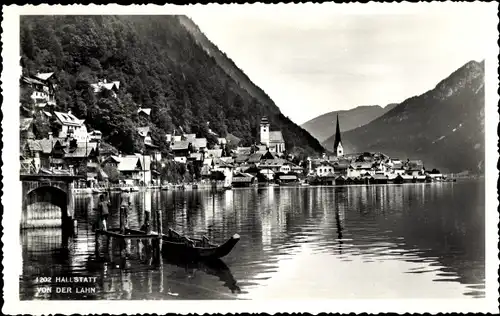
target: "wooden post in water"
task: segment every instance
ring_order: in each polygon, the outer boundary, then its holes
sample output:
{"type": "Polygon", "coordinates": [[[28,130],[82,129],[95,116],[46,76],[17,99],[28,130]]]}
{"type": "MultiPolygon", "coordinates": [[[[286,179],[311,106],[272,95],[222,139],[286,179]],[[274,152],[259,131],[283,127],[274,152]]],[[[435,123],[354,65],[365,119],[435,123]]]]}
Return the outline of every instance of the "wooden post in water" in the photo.
{"type": "Polygon", "coordinates": [[[125,234],[125,209],[124,207],[120,207],[120,232],[121,234],[125,234]]]}
{"type": "Polygon", "coordinates": [[[149,210],[145,210],[144,216],[145,214],[144,225],[144,230],[146,234],[150,234],[151,232],[151,212],[149,210]]]}
{"type": "Polygon", "coordinates": [[[113,250],[112,246],[113,248],[113,238],[111,236],[107,236],[107,249],[106,249],[108,253],[108,255],[112,256],[109,254],[111,254],[113,250]]]}
{"type": "Polygon", "coordinates": [[[158,238],[158,249],[157,247],[158,254],[158,258],[161,258],[162,248],[162,238],[163,234],[162,225],[162,213],[161,209],[158,209],[156,214],[157,218],[156,222],[157,226],[158,238]]]}
{"type": "Polygon", "coordinates": [[[95,235],[95,252],[97,258],[99,255],[99,234],[96,230],[95,235]]]}

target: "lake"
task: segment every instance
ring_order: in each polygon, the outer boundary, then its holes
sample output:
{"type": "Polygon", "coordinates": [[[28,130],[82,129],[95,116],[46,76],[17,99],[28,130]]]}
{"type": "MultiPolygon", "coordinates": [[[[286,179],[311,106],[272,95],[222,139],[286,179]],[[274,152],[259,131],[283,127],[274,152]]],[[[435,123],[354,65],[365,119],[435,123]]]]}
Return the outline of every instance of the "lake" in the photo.
{"type": "MultiPolygon", "coordinates": [[[[95,240],[92,228],[96,218],[97,195],[75,196],[75,216],[78,221],[78,234],[74,237],[64,237],[59,229],[25,230],[21,232],[23,271],[20,281],[20,299],[200,299],[317,298],[330,299],[361,298],[480,298],[485,296],[485,181],[466,180],[453,183],[440,183],[330,187],[281,187],[247,188],[218,192],[208,190],[136,192],[131,194],[133,206],[129,216],[131,227],[140,227],[144,218],[144,208],[155,209],[160,205],[163,212],[163,230],[170,228],[197,238],[205,234],[220,244],[237,232],[242,238],[230,254],[216,264],[154,263],[132,251],[130,257],[125,259],[114,248],[99,256],[95,256],[95,240]],[[82,294],[42,293],[35,281],[36,276],[95,276],[94,293],[82,294]]],[[[119,194],[112,194],[112,213],[108,224],[113,227],[118,225],[119,194]]]]}

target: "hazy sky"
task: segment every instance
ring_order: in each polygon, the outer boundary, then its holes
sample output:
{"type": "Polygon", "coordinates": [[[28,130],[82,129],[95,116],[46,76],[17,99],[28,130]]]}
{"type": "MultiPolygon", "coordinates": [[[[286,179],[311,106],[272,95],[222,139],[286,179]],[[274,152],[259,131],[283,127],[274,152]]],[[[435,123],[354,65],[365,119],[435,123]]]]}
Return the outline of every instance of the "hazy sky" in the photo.
{"type": "Polygon", "coordinates": [[[259,86],[272,98],[284,114],[299,124],[326,112],[372,104],[385,105],[403,100],[431,89],[442,79],[470,60],[482,60],[485,56],[486,45],[496,45],[494,41],[486,41],[485,28],[490,25],[485,17],[485,6],[454,3],[431,5],[426,4],[405,6],[377,4],[377,14],[373,14],[373,6],[319,5],[248,6],[244,8],[221,8],[210,13],[194,12],[188,14],[207,36],[223,51],[259,86]]]}

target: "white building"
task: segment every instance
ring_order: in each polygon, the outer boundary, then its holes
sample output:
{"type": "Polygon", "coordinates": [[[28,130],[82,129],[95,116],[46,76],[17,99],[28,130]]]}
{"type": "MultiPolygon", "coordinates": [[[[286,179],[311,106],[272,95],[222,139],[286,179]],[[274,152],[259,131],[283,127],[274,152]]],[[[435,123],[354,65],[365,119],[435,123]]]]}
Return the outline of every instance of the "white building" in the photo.
{"type": "Polygon", "coordinates": [[[270,124],[266,116],[261,118],[260,127],[260,142],[268,147],[270,152],[275,152],[279,154],[283,153],[285,150],[285,142],[281,131],[270,131],[270,124]]]}
{"type": "Polygon", "coordinates": [[[54,111],[54,114],[56,118],[58,123],[61,127],[58,138],[66,138],[70,136],[80,142],[84,142],[89,141],[89,137],[85,123],[84,125],[85,120],[81,120],[74,116],[70,111],[66,113],[54,111]]]}
{"type": "Polygon", "coordinates": [[[43,108],[47,105],[56,105],[55,95],[55,91],[56,85],[51,82],[54,76],[53,72],[49,73],[38,73],[32,77],[22,76],[22,83],[29,86],[34,90],[30,97],[33,101],[37,107],[43,108]]]}

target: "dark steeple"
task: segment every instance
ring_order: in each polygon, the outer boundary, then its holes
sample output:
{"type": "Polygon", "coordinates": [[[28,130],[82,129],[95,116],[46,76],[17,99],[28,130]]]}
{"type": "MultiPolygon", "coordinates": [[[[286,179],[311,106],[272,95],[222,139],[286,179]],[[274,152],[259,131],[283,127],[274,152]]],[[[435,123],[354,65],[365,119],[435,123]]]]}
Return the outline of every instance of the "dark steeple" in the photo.
{"type": "Polygon", "coordinates": [[[339,122],[338,113],[337,115],[336,130],[334,146],[334,151],[336,155],[337,151],[338,146],[341,142],[341,135],[340,131],[339,122]]]}

